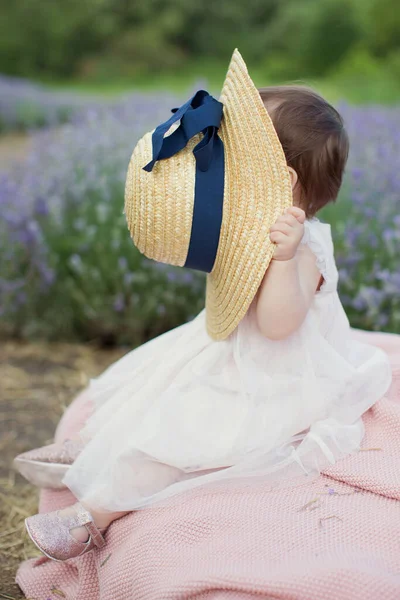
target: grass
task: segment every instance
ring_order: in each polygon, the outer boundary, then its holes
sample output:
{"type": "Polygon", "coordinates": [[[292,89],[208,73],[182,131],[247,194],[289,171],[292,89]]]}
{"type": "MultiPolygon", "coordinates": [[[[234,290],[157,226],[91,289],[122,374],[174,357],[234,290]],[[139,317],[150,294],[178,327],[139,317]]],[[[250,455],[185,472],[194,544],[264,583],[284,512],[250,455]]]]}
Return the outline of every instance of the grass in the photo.
{"type": "Polygon", "coordinates": [[[37,490],[15,473],[12,467],[12,459],[19,453],[51,442],[56,425],[65,408],[89,379],[101,372],[124,353],[123,349],[101,350],[91,345],[51,344],[21,344],[14,342],[2,343],[0,351],[0,551],[0,599],[21,600],[24,596],[14,582],[17,568],[21,561],[39,555],[25,532],[23,522],[25,518],[37,512],[38,497],[37,490]]]}
{"type": "MultiPolygon", "coordinates": [[[[199,61],[181,67],[172,72],[166,71],[152,74],[134,75],[130,78],[112,77],[102,78],[65,80],[47,79],[41,82],[51,89],[112,97],[126,92],[168,90],[179,93],[183,93],[197,85],[200,80],[213,94],[218,94],[222,86],[227,68],[227,64],[214,61],[199,61]]],[[[388,76],[385,72],[377,73],[373,76],[369,74],[356,73],[344,76],[339,75],[324,79],[308,78],[292,80],[278,79],[270,74],[264,67],[248,67],[255,84],[259,87],[281,83],[305,83],[315,88],[332,102],[343,100],[356,104],[380,103],[389,104],[400,103],[400,83],[397,78],[388,76]]]]}

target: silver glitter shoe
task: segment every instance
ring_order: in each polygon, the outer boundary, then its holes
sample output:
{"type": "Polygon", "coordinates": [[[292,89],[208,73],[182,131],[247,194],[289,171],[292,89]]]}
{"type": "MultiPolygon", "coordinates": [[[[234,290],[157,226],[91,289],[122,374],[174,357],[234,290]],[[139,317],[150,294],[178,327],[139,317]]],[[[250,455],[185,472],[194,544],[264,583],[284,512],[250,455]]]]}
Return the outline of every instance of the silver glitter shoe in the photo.
{"type": "Polygon", "coordinates": [[[76,514],[71,516],[60,516],[59,511],[55,511],[48,513],[35,515],[26,519],[25,524],[28,533],[32,541],[43,554],[49,558],[56,561],[61,562],[80,556],[89,552],[96,548],[100,548],[105,545],[105,541],[101,530],[94,524],[92,516],[81,504],[78,503],[73,506],[76,514]],[[88,541],[84,543],[79,541],[70,533],[71,529],[83,526],[87,529],[89,536],[88,541]]]}
{"type": "Polygon", "coordinates": [[[69,468],[79,455],[84,446],[81,442],[70,440],[66,440],[62,443],[56,443],[32,450],[18,455],[14,460],[14,466],[19,473],[31,483],[41,488],[63,489],[65,486],[62,481],[69,468]]]}

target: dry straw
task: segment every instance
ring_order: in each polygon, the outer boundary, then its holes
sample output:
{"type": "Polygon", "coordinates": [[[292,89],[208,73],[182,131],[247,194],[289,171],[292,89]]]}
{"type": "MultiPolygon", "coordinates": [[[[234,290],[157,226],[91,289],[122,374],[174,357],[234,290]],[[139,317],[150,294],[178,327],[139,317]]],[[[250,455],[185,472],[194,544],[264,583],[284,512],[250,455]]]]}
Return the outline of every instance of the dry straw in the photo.
{"type": "MultiPolygon", "coordinates": [[[[224,108],[219,134],[224,143],[225,167],[223,217],[217,254],[213,270],[207,277],[206,310],[208,332],[214,340],[223,340],[233,332],[246,313],[256,294],[273,255],[274,245],[269,238],[269,228],[292,202],[291,184],[285,156],[271,120],[256,88],[248,73],[244,60],[237,49],[233,53],[220,98],[224,108]]],[[[171,265],[184,266],[187,257],[192,224],[196,165],[192,150],[201,138],[201,133],[191,139],[185,148],[169,159],[158,161],[150,174],[142,169],[152,159],[152,132],[148,132],[138,143],[132,155],[128,170],[125,192],[125,211],[128,225],[133,241],[140,251],[148,257],[171,265]]]]}

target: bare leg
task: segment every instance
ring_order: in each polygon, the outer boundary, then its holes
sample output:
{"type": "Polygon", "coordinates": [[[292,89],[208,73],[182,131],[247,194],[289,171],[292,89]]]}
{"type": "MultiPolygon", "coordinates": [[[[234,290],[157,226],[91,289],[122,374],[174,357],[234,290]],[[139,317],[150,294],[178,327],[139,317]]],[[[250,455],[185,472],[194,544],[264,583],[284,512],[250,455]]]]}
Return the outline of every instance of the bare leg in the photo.
{"type": "MultiPolygon", "coordinates": [[[[149,459],[142,464],[140,463],[141,468],[136,470],[135,475],[135,481],[139,489],[149,497],[166,487],[182,479],[184,476],[180,470],[175,467],[149,459]]],[[[89,505],[81,501],[81,505],[92,515],[95,525],[100,529],[106,528],[114,521],[126,515],[132,511],[118,512],[104,512],[94,509],[89,505]]],[[[86,527],[78,527],[71,530],[71,534],[79,541],[86,542],[88,538],[88,533],[86,527]]],[[[72,515],[76,512],[73,505],[63,510],[59,511],[60,516],[67,516],[72,515]]]]}
{"type": "MultiPolygon", "coordinates": [[[[95,525],[100,529],[105,529],[114,521],[128,514],[128,512],[117,512],[113,513],[107,512],[100,512],[92,509],[87,505],[81,503],[84,508],[89,511],[93,518],[95,525]]],[[[72,528],[71,533],[79,542],[86,542],[89,536],[86,528],[83,526],[82,527],[72,528]]],[[[75,514],[74,505],[71,506],[59,511],[60,516],[67,516],[75,514]]]]}
{"type": "Polygon", "coordinates": [[[89,511],[93,518],[96,525],[99,529],[106,528],[114,521],[130,513],[129,511],[121,512],[116,512],[112,513],[108,512],[101,512],[93,510],[89,507],[83,504],[84,507],[89,511]]]}
{"type": "MultiPolygon", "coordinates": [[[[138,452],[138,456],[134,456],[132,460],[132,479],[135,483],[143,497],[150,497],[165,488],[189,476],[184,473],[179,469],[170,465],[159,462],[138,452]]],[[[106,528],[114,521],[133,511],[115,512],[100,511],[95,509],[85,502],[79,502],[92,516],[95,524],[99,529],[106,528]]],[[[84,527],[76,527],[71,530],[71,534],[80,542],[86,542],[88,538],[88,530],[84,527]]],[[[73,505],[63,510],[59,511],[60,516],[67,516],[72,515],[76,512],[73,505]]]]}

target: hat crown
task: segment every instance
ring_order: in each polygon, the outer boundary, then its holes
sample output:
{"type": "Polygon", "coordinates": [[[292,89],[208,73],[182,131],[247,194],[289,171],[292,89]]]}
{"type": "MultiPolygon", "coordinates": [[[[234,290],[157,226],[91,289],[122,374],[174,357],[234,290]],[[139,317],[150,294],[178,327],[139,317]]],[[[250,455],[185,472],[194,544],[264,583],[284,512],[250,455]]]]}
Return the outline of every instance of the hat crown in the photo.
{"type": "MultiPolygon", "coordinates": [[[[195,161],[193,149],[201,139],[201,134],[195,135],[188,143],[185,149],[165,160],[157,161],[150,174],[142,169],[153,159],[152,132],[148,132],[141,138],[135,148],[130,162],[125,189],[125,212],[129,229],[134,243],[141,252],[150,259],[177,266],[184,266],[189,246],[194,203],[195,161]]],[[[174,124],[167,133],[171,135],[180,124],[174,124]]]]}
{"type": "MultiPolygon", "coordinates": [[[[151,134],[152,156],[150,161],[143,167],[144,149],[148,149],[148,143],[141,149],[139,143],[133,154],[127,178],[126,200],[128,224],[135,242],[139,249],[150,258],[155,258],[160,261],[211,272],[216,257],[222,218],[222,210],[224,195],[224,157],[223,144],[218,134],[224,106],[203,90],[199,90],[191,99],[177,109],[172,109],[173,115],[166,121],[158,126],[151,134]],[[153,197],[142,202],[135,194],[135,176],[139,178],[138,191],[145,195],[161,186],[180,201],[171,203],[166,193],[164,203],[156,206],[153,197]],[[184,211],[192,219],[189,234],[189,246],[187,234],[184,237],[184,244],[178,234],[176,216],[184,211]],[[163,225],[164,237],[159,235],[151,241],[149,249],[143,241],[142,228],[147,235],[158,218],[163,225]],[[170,256],[165,236],[173,236],[178,243],[178,252],[170,256]],[[194,194],[187,195],[182,186],[193,179],[193,168],[195,172],[194,194]],[[180,155],[182,160],[174,163],[170,158],[180,155]],[[167,226],[169,221],[176,224],[175,231],[167,226]],[[195,161],[184,159],[193,153],[195,161]],[[137,173],[140,168],[148,174],[137,173]],[[179,169],[179,176],[176,176],[175,167],[179,169]],[[154,168],[161,162],[161,169],[154,168]],[[143,220],[146,227],[139,227],[143,220]]],[[[144,136],[146,143],[149,136],[144,136]]]]}

